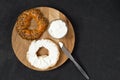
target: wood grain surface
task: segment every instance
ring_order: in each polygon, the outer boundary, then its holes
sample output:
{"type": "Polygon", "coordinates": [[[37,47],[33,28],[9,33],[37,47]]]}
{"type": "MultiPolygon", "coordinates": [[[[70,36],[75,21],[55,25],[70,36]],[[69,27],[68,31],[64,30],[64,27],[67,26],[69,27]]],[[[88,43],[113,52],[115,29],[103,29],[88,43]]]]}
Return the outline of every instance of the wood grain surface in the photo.
{"type": "MultiPolygon", "coordinates": [[[[44,15],[49,21],[50,22],[57,19],[61,19],[61,20],[65,21],[65,24],[66,22],[68,28],[68,32],[66,36],[61,39],[56,39],[50,36],[48,32],[48,31],[47,29],[39,39],[43,39],[42,38],[46,39],[46,38],[51,40],[54,41],[59,47],[58,43],[59,41],[63,42],[66,48],[72,53],[74,46],[75,40],[75,36],[72,24],[71,23],[69,20],[64,14],[57,10],[53,8],[47,7],[37,7],[38,10],[39,8],[44,15]]],[[[34,69],[32,70],[43,71],[39,69],[34,67],[31,65],[30,64],[27,60],[26,57],[26,53],[28,50],[29,46],[31,42],[30,40],[22,39],[18,34],[16,31],[16,24],[13,29],[12,36],[12,46],[15,54],[20,61],[22,63],[29,68],[34,69]]],[[[60,53],[60,57],[56,65],[44,71],[46,71],[51,70],[56,68],[60,66],[68,59],[65,54],[61,51],[60,47],[59,46],[60,53]]],[[[46,53],[47,52],[46,49],[41,49],[38,54],[42,53],[46,53]]],[[[32,21],[31,22],[31,26],[29,27],[34,27],[36,26],[36,22],[32,21]]],[[[48,27],[49,29],[49,26],[48,27]]]]}

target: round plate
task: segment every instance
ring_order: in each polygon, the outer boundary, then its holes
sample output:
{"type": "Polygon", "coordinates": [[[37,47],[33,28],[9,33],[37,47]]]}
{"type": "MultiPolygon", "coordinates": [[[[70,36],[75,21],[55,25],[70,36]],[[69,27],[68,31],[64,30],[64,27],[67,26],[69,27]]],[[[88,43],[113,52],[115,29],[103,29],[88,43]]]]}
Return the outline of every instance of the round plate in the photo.
{"type": "MultiPolygon", "coordinates": [[[[58,45],[58,44],[59,41],[63,42],[66,48],[72,53],[74,46],[75,41],[75,37],[73,27],[70,21],[69,20],[64,14],[57,10],[53,8],[47,7],[37,7],[38,10],[39,8],[44,15],[49,21],[50,22],[54,21],[52,20],[60,19],[64,21],[65,21],[65,24],[66,22],[68,28],[68,32],[66,36],[60,39],[56,39],[52,37],[49,34],[47,29],[39,39],[45,38],[50,39],[53,41],[58,45]]],[[[29,46],[31,42],[30,40],[27,40],[20,37],[18,33],[17,34],[15,27],[16,29],[16,23],[13,29],[12,36],[12,46],[15,53],[15,54],[20,61],[21,62],[26,66],[34,70],[41,71],[43,71],[39,69],[34,67],[27,61],[26,57],[26,53],[28,50],[29,46]]],[[[51,70],[56,68],[60,66],[68,59],[65,54],[61,51],[60,47],[59,46],[60,53],[60,57],[56,65],[44,71],[46,71],[51,70]]],[[[33,21],[31,21],[31,26],[35,27],[34,26],[37,24],[33,21]]],[[[45,50],[41,51],[44,52],[44,51],[45,50]]],[[[48,27],[49,29],[49,26],[48,27]]]]}

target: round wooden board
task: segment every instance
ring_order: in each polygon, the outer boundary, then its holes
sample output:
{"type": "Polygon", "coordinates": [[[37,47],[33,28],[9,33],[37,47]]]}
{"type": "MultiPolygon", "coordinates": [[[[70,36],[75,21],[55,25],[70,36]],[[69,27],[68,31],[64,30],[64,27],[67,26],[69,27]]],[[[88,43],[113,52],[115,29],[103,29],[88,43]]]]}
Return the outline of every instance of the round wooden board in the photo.
{"type": "MultiPolygon", "coordinates": [[[[57,19],[61,19],[61,20],[65,21],[65,24],[66,22],[68,28],[68,32],[66,36],[65,37],[61,39],[58,39],[52,38],[49,34],[47,29],[39,39],[46,38],[52,40],[58,45],[59,40],[60,41],[63,42],[66,48],[72,53],[74,46],[75,41],[75,37],[73,27],[70,21],[69,20],[64,14],[57,10],[53,8],[47,7],[37,7],[38,10],[39,8],[44,15],[49,21],[50,22],[57,19]]],[[[32,41],[24,39],[22,39],[16,31],[16,24],[13,29],[12,36],[12,46],[15,53],[15,54],[20,61],[21,62],[26,66],[34,70],[41,71],[43,71],[39,69],[34,67],[27,61],[26,57],[26,53],[28,50],[29,46],[32,41]]],[[[60,53],[60,57],[56,65],[55,66],[50,68],[44,71],[46,71],[51,70],[56,68],[60,66],[68,59],[65,54],[61,51],[60,47],[59,46],[60,53]]],[[[33,23],[31,20],[31,26],[35,27],[34,26],[36,25],[34,21],[33,23]]],[[[46,50],[41,51],[43,52],[46,50]]],[[[48,27],[49,29],[49,26],[48,27]]]]}

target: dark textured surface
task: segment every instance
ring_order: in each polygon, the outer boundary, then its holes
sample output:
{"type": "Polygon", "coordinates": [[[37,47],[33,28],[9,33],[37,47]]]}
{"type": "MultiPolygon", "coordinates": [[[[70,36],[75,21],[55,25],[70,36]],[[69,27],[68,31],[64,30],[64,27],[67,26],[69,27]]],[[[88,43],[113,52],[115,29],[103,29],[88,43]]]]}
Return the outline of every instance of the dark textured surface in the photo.
{"type": "Polygon", "coordinates": [[[29,69],[20,63],[14,54],[11,44],[11,36],[12,30],[18,15],[23,11],[30,8],[41,6],[48,6],[53,7],[61,11],[69,18],[72,23],[73,24],[76,36],[76,42],[75,47],[73,53],[73,55],[77,60],[84,68],[87,72],[91,78],[90,80],[120,80],[120,35],[120,6],[118,1],[112,0],[113,1],[107,0],[56,0],[0,0],[0,80],[85,80],[85,78],[79,72],[70,60],[68,60],[65,64],[58,68],[54,70],[46,72],[39,72],[29,69]]]}

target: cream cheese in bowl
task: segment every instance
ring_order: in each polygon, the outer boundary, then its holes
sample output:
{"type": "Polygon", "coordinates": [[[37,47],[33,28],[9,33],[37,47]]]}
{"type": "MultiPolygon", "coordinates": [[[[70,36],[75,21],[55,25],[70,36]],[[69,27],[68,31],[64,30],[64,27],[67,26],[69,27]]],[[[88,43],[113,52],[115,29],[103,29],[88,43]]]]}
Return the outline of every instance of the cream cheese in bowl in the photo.
{"type": "Polygon", "coordinates": [[[61,20],[55,20],[51,22],[49,27],[48,31],[51,36],[55,38],[62,38],[66,35],[68,30],[67,26],[65,22],[61,20]]]}

